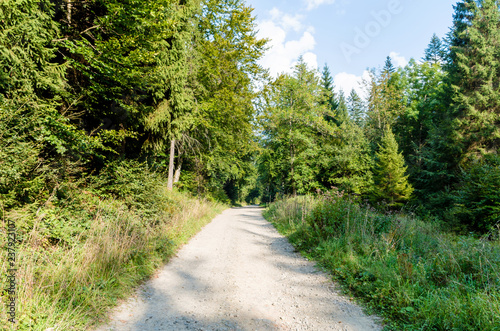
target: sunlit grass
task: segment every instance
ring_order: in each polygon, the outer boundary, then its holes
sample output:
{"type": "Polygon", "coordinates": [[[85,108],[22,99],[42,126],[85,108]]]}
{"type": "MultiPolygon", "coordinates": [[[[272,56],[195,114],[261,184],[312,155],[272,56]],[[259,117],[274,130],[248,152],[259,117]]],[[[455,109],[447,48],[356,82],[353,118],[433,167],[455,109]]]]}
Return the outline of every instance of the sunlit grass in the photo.
{"type": "MultiPolygon", "coordinates": [[[[4,215],[4,221],[10,219],[16,222],[18,233],[22,240],[17,248],[17,316],[18,322],[16,327],[7,321],[5,301],[6,293],[2,294],[0,310],[0,324],[4,330],[45,330],[50,327],[59,330],[89,330],[100,320],[105,320],[106,313],[119,299],[128,296],[135,286],[149,277],[172,256],[174,251],[226,207],[177,192],[167,192],[163,181],[157,179],[143,183],[142,194],[150,199],[134,200],[134,196],[102,198],[101,190],[82,190],[77,187],[69,187],[65,198],[40,205],[27,205],[21,209],[10,211],[4,215]],[[61,231],[61,237],[54,236],[61,231]]],[[[8,267],[6,262],[7,250],[2,248],[0,255],[2,275],[8,267]]],[[[6,238],[2,235],[0,246],[6,248],[6,238]]],[[[6,285],[2,277],[2,289],[6,285]]]]}
{"type": "Polygon", "coordinates": [[[265,214],[266,218],[273,222],[280,231],[288,236],[293,244],[304,254],[315,259],[339,281],[344,285],[345,290],[356,296],[374,311],[386,318],[388,330],[500,330],[500,241],[459,236],[441,231],[437,225],[426,223],[413,216],[396,213],[381,213],[368,206],[362,206],[338,194],[316,197],[299,197],[276,202],[269,207],[265,214]]]}

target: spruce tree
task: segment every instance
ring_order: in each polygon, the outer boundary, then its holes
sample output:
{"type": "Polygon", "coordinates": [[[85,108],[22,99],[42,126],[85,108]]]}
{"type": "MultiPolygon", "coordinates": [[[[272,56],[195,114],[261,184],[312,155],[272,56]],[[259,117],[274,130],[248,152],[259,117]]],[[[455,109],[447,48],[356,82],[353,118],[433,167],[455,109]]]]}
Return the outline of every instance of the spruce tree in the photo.
{"type": "Polygon", "coordinates": [[[443,64],[445,60],[445,56],[446,52],[445,51],[444,46],[440,38],[435,34],[432,37],[430,42],[427,48],[426,48],[423,60],[432,64],[443,64]]]}
{"type": "Polygon", "coordinates": [[[335,92],[334,93],[335,87],[334,83],[329,67],[325,62],[323,69],[320,83],[324,90],[323,93],[324,100],[323,102],[332,112],[336,110],[339,104],[336,97],[335,92]]]}
{"type": "Polygon", "coordinates": [[[404,163],[403,154],[398,152],[398,145],[390,127],[386,126],[384,132],[378,152],[376,154],[376,162],[374,170],[374,186],[372,192],[372,196],[375,201],[386,201],[389,207],[400,207],[405,202],[409,200],[414,189],[408,181],[408,176],[405,175],[407,168],[404,163]]]}
{"type": "Polygon", "coordinates": [[[392,62],[392,60],[389,55],[388,57],[387,55],[385,62],[384,69],[383,67],[382,73],[391,76],[396,70],[392,62]]]}
{"type": "Polygon", "coordinates": [[[348,101],[348,109],[350,117],[353,122],[354,123],[359,126],[362,127],[365,121],[365,113],[363,101],[356,92],[355,90],[352,90],[349,96],[348,101]]]}
{"type": "Polygon", "coordinates": [[[452,50],[454,62],[450,68],[450,74],[452,93],[452,107],[454,120],[452,124],[452,139],[459,149],[461,155],[460,159],[463,164],[487,154],[497,152],[500,144],[500,25],[500,17],[499,2],[495,0],[483,0],[478,3],[471,1],[464,1],[463,5],[470,14],[468,23],[461,31],[457,31],[457,40],[452,50]]]}
{"type": "Polygon", "coordinates": [[[335,111],[335,120],[334,118],[335,123],[339,126],[343,123],[348,122],[350,118],[349,119],[349,114],[347,102],[344,92],[341,90],[339,94],[338,101],[338,106],[336,110],[335,111]]]}

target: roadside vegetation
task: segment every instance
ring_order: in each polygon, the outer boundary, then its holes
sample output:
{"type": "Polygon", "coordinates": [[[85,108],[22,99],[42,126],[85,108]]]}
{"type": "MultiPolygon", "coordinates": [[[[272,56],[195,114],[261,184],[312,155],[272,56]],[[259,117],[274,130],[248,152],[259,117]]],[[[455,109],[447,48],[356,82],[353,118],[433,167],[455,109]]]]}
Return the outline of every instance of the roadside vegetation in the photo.
{"type": "Polygon", "coordinates": [[[500,227],[485,237],[455,235],[442,230],[437,223],[424,222],[416,216],[399,212],[382,212],[362,203],[355,202],[352,198],[336,190],[317,197],[305,196],[281,200],[271,204],[265,213],[265,217],[274,224],[281,233],[287,236],[295,247],[304,255],[315,260],[341,284],[347,293],[358,298],[375,312],[385,318],[386,330],[500,330],[500,227]]]}
{"type": "MultiPolygon", "coordinates": [[[[51,328],[58,330],[88,330],[99,320],[105,318],[107,311],[121,299],[132,294],[133,288],[149,277],[173,255],[179,247],[227,206],[195,198],[185,193],[168,191],[166,179],[148,170],[145,164],[120,162],[106,169],[100,178],[92,178],[88,184],[64,182],[42,204],[28,204],[4,214],[2,219],[15,221],[20,244],[17,248],[17,315],[19,319],[17,327],[8,322],[4,306],[1,311],[0,324],[7,330],[44,330],[51,328]]],[[[0,257],[2,270],[8,270],[6,251],[1,250],[0,257]]],[[[6,245],[6,238],[1,236],[1,245],[6,245]]]]}

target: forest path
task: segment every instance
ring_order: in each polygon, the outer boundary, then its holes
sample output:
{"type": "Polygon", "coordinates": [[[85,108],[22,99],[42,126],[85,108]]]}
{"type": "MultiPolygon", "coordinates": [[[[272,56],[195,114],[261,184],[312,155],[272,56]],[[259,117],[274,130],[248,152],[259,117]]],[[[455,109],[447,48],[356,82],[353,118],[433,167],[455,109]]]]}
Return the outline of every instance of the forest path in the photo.
{"type": "Polygon", "coordinates": [[[278,233],[273,226],[262,217],[262,209],[254,206],[228,209],[218,216],[177,253],[174,258],[137,291],[137,295],[129,299],[112,312],[110,324],[99,327],[97,331],[112,330],[131,330],[135,331],[158,330],[362,330],[380,330],[375,318],[364,315],[360,308],[341,295],[327,275],[315,268],[314,263],[300,256],[283,236],[278,233]]]}

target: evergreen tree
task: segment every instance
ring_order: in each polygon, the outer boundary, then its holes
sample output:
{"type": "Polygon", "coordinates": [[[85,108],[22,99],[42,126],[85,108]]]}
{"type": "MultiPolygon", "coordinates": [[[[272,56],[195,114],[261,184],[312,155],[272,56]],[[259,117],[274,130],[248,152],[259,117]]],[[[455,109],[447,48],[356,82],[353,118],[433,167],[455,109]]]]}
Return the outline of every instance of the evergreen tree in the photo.
{"type": "Polygon", "coordinates": [[[389,76],[393,74],[396,70],[392,62],[392,60],[389,55],[388,57],[387,55],[385,62],[384,67],[382,70],[382,74],[388,75],[389,76]]]}
{"type": "Polygon", "coordinates": [[[389,57],[388,58],[384,67],[378,75],[374,70],[370,72],[371,78],[367,83],[368,85],[369,94],[367,106],[366,127],[368,139],[374,144],[374,149],[382,137],[385,126],[389,126],[393,127],[395,123],[404,111],[407,101],[404,93],[405,87],[405,83],[401,74],[402,68],[395,72],[389,57]]]}
{"type": "Polygon", "coordinates": [[[405,173],[407,169],[402,153],[398,153],[398,145],[390,127],[386,126],[381,142],[379,146],[379,150],[376,154],[376,162],[374,170],[374,186],[372,192],[373,200],[380,201],[386,201],[389,207],[400,207],[405,202],[409,200],[414,189],[408,181],[408,177],[405,173]]]}
{"type": "Polygon", "coordinates": [[[471,1],[464,1],[463,5],[470,14],[470,20],[463,31],[457,31],[457,37],[464,42],[455,44],[452,49],[454,61],[450,71],[452,94],[453,125],[452,140],[460,150],[460,160],[465,163],[480,157],[485,154],[497,152],[500,144],[500,92],[498,88],[500,84],[500,16],[499,2],[495,0],[483,0],[478,3],[471,1]]]}
{"type": "Polygon", "coordinates": [[[356,125],[352,122],[348,121],[340,125],[340,126],[332,138],[327,139],[321,143],[321,151],[322,157],[317,161],[320,168],[319,174],[324,187],[330,188],[332,186],[339,187],[349,193],[361,195],[367,194],[373,185],[372,172],[372,163],[371,151],[369,143],[362,128],[356,125]]]}
{"type": "MultiPolygon", "coordinates": [[[[323,102],[326,104],[331,111],[335,111],[338,107],[338,102],[335,93],[335,88],[333,79],[331,75],[330,70],[326,62],[323,69],[320,83],[324,90],[323,92],[324,100],[323,102]]],[[[326,120],[332,120],[331,118],[326,120]]]]}
{"type": "Polygon", "coordinates": [[[434,33],[429,44],[425,51],[424,55],[423,60],[432,64],[444,64],[445,58],[446,58],[446,54],[443,43],[442,42],[440,38],[435,34],[434,33]]]}
{"type": "MultiPolygon", "coordinates": [[[[59,29],[52,19],[53,7],[49,1],[20,0],[20,1],[0,1],[0,160],[0,204],[7,208],[21,201],[29,202],[56,186],[54,175],[74,158],[78,158],[84,153],[91,153],[95,145],[92,139],[88,139],[83,132],[78,130],[58,111],[62,96],[66,95],[64,73],[67,67],[55,61],[57,46],[55,41],[59,36],[59,29]]],[[[60,171],[61,176],[68,176],[70,171],[60,171]]]]}
{"type": "Polygon", "coordinates": [[[348,109],[349,115],[352,121],[357,125],[361,127],[362,127],[365,121],[365,114],[364,105],[362,100],[359,96],[354,89],[353,89],[350,94],[348,100],[348,109]]]}
{"type": "Polygon", "coordinates": [[[344,92],[342,90],[339,92],[338,101],[338,105],[335,111],[335,116],[334,120],[337,125],[339,126],[343,123],[347,122],[350,120],[348,107],[344,92]]]}

